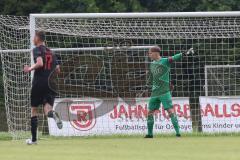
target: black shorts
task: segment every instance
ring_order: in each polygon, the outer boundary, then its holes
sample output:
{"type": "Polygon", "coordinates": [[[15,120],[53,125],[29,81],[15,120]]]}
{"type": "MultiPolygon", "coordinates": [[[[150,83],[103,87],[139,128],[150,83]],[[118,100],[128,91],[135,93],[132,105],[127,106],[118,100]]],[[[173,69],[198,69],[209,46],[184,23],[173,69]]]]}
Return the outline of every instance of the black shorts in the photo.
{"type": "Polygon", "coordinates": [[[47,103],[53,106],[56,94],[56,93],[49,88],[48,81],[44,80],[39,80],[37,81],[33,81],[31,92],[31,106],[34,107],[38,107],[40,105],[45,105],[47,103]]]}

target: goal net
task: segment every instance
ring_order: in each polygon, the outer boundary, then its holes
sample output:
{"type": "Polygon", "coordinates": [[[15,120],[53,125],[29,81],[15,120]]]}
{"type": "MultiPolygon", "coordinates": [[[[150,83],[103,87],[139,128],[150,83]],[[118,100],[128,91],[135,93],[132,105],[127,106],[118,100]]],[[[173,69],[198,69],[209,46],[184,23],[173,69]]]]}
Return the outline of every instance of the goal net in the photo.
{"type": "MultiPolygon", "coordinates": [[[[117,134],[146,134],[146,117],[149,92],[147,84],[147,72],[150,61],[147,56],[148,49],[152,46],[159,45],[162,49],[161,56],[166,57],[171,56],[178,52],[182,52],[193,47],[196,54],[185,57],[180,61],[172,64],[171,74],[170,78],[174,88],[172,92],[174,106],[179,119],[180,127],[182,132],[205,131],[201,120],[208,115],[203,106],[201,96],[221,96],[223,81],[229,79],[228,88],[223,91],[235,96],[239,96],[239,81],[237,76],[232,80],[232,68],[225,75],[225,69],[221,72],[217,72],[223,68],[206,68],[206,66],[227,65],[239,65],[240,52],[239,48],[240,12],[198,12],[194,13],[134,13],[90,14],[33,14],[28,17],[0,16],[0,26],[1,58],[4,77],[5,105],[7,112],[9,130],[15,138],[23,138],[29,132],[30,102],[31,75],[22,72],[23,65],[32,63],[31,50],[33,46],[31,41],[36,30],[46,31],[46,44],[59,57],[61,64],[61,73],[50,78],[58,84],[54,88],[58,94],[53,108],[59,112],[64,122],[63,130],[58,130],[52,120],[41,117],[42,123],[52,135],[75,136],[117,134]],[[208,86],[208,94],[205,93],[208,86]]],[[[174,131],[165,110],[161,110],[155,114],[155,133],[169,133],[174,131]]],[[[208,118],[204,122],[214,123],[218,120],[208,118]]],[[[221,128],[217,128],[212,132],[222,132],[221,128]]],[[[43,132],[45,128],[39,128],[43,132]]]]}
{"type": "Polygon", "coordinates": [[[236,96],[240,95],[240,65],[206,65],[205,68],[205,95],[208,96],[236,96]]]}

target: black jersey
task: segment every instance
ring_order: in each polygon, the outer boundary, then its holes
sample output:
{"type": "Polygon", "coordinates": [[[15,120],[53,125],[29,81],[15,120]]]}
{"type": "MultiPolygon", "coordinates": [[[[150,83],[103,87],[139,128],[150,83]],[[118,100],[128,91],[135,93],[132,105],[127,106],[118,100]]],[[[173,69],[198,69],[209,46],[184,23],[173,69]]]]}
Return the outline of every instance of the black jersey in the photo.
{"type": "Polygon", "coordinates": [[[55,69],[57,64],[57,59],[55,55],[54,55],[50,49],[43,45],[36,47],[33,50],[34,63],[36,63],[38,57],[42,57],[43,63],[43,67],[36,69],[34,73],[33,81],[44,80],[48,80],[48,79],[51,74],[55,69]]]}

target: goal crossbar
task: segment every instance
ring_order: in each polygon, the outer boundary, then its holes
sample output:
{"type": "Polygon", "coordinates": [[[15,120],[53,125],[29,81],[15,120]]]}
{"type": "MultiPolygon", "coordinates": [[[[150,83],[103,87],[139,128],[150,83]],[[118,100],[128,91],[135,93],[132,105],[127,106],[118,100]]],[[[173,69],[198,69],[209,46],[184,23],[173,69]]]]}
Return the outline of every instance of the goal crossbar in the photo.
{"type": "Polygon", "coordinates": [[[164,17],[224,17],[228,16],[229,17],[240,16],[240,11],[221,11],[217,12],[145,12],[141,13],[137,12],[131,13],[75,13],[49,14],[30,14],[30,16],[37,18],[80,18],[78,17],[85,18],[145,18],[164,17]]]}

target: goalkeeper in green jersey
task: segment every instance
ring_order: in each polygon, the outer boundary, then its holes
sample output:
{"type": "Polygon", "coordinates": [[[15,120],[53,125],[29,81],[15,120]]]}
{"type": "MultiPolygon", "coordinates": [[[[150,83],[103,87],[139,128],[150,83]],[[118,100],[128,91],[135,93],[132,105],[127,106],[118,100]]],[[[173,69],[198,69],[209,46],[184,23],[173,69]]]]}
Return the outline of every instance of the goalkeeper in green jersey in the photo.
{"type": "Polygon", "coordinates": [[[150,48],[149,52],[149,56],[153,62],[151,62],[149,74],[150,75],[149,80],[151,84],[151,97],[149,102],[148,111],[147,124],[148,130],[148,134],[144,137],[147,138],[153,138],[153,134],[154,116],[153,118],[154,111],[159,109],[161,103],[166,111],[167,111],[176,132],[176,136],[181,137],[179,127],[178,120],[173,108],[171,92],[170,91],[170,67],[172,62],[180,60],[184,55],[189,55],[187,54],[193,53],[193,48],[189,49],[186,53],[178,53],[171,57],[167,58],[161,58],[160,53],[161,49],[157,46],[155,47],[150,48]]]}

